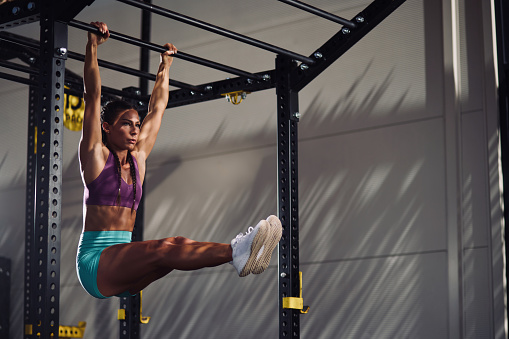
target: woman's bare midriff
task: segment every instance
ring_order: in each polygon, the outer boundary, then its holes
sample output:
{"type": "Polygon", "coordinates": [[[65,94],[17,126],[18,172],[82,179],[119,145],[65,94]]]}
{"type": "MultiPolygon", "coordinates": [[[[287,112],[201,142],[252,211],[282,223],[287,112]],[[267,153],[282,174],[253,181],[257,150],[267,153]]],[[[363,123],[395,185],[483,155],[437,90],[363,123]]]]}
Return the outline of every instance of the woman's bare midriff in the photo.
{"type": "Polygon", "coordinates": [[[84,231],[128,231],[132,232],[135,223],[136,211],[126,207],[116,206],[94,205],[85,205],[85,216],[84,231]]]}

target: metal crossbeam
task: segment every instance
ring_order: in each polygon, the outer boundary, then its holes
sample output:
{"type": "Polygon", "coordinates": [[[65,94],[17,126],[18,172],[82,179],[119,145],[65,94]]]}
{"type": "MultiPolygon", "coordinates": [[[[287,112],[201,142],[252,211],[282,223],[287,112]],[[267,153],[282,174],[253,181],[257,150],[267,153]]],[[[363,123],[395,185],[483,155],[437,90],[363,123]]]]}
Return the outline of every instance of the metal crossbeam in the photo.
{"type": "Polygon", "coordinates": [[[39,1],[29,0],[20,0],[15,2],[7,2],[0,5],[0,30],[16,27],[21,25],[38,21],[40,16],[40,10],[39,1]]]}
{"type": "Polygon", "coordinates": [[[167,108],[175,107],[212,100],[223,98],[222,94],[230,92],[239,91],[254,92],[269,89],[275,87],[275,73],[273,70],[264,72],[256,73],[264,80],[254,80],[248,77],[241,77],[223,80],[204,84],[197,86],[203,89],[201,92],[197,92],[186,90],[182,90],[170,91],[170,99],[168,103],[167,108]]]}
{"type": "MultiPolygon", "coordinates": [[[[0,5],[0,30],[11,28],[30,23],[35,22],[40,20],[41,9],[43,1],[39,0],[17,0],[12,2],[7,2],[0,5]]],[[[54,11],[52,14],[56,20],[61,20],[66,22],[73,18],[87,6],[88,6],[94,2],[94,0],[52,0],[52,7],[54,11]]]]}

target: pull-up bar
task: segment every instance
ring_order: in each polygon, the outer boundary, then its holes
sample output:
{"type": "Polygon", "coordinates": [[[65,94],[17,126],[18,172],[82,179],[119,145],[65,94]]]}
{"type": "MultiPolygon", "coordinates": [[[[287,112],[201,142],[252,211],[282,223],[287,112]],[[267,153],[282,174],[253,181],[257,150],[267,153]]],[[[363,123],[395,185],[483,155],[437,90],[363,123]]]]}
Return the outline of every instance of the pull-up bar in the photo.
{"type": "MultiPolygon", "coordinates": [[[[264,80],[261,76],[256,74],[250,73],[234,68],[208,60],[201,58],[179,51],[179,52],[173,56],[188,61],[236,75],[258,80],[264,80]]],[[[110,38],[134,45],[140,47],[149,49],[161,53],[167,51],[164,47],[129,36],[109,30],[110,38]]],[[[97,27],[75,20],[71,20],[67,25],[77,28],[94,33],[100,34],[97,27]]]]}
{"type": "Polygon", "coordinates": [[[270,51],[274,53],[284,55],[296,60],[301,61],[309,65],[314,64],[315,60],[311,58],[289,51],[267,43],[254,39],[220,27],[192,18],[169,10],[158,6],[135,0],[116,0],[125,3],[141,9],[173,19],[177,20],[196,27],[239,41],[270,51]]]}
{"type": "Polygon", "coordinates": [[[297,0],[278,0],[280,1],[309,12],[316,15],[351,28],[355,28],[358,26],[353,22],[348,20],[332,14],[312,6],[304,3],[297,0]]]}
{"type": "MultiPolygon", "coordinates": [[[[121,66],[114,63],[99,59],[98,62],[99,66],[121,72],[131,75],[150,80],[154,81],[157,75],[146,72],[124,66],[121,66]]],[[[194,91],[202,91],[203,89],[197,86],[192,85],[178,81],[170,79],[169,81],[170,85],[176,87],[184,89],[188,89],[194,91]]],[[[69,58],[80,61],[85,61],[85,56],[81,54],[70,51],[69,50],[67,54],[69,58]]]]}
{"type": "MultiPolygon", "coordinates": [[[[132,75],[154,81],[157,75],[131,68],[119,65],[103,60],[98,59],[99,66],[132,75]]],[[[13,34],[6,35],[4,34],[0,34],[0,40],[3,40],[37,50],[40,48],[40,44],[36,41],[23,38],[13,34]]],[[[169,82],[171,86],[198,92],[205,90],[203,88],[178,81],[170,79],[169,82]]],[[[72,59],[80,61],[85,61],[85,55],[70,51],[67,51],[67,56],[72,59]]],[[[10,69],[15,69],[16,65],[11,65],[10,69]]]]}

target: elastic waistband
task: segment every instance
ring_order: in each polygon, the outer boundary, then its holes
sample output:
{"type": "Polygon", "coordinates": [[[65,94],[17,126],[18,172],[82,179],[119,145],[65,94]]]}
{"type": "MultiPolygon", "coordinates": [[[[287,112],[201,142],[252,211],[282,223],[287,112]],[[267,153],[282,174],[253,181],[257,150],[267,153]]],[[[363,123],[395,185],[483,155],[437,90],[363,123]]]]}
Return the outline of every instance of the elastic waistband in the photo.
{"type": "Polygon", "coordinates": [[[81,234],[79,247],[80,249],[91,248],[97,248],[110,246],[116,244],[124,243],[128,243],[132,241],[132,232],[126,231],[86,231],[81,234]]]}
{"type": "Polygon", "coordinates": [[[107,238],[116,239],[125,239],[131,241],[132,239],[132,232],[128,231],[86,231],[81,234],[82,239],[88,240],[99,239],[109,239],[107,238]]]}

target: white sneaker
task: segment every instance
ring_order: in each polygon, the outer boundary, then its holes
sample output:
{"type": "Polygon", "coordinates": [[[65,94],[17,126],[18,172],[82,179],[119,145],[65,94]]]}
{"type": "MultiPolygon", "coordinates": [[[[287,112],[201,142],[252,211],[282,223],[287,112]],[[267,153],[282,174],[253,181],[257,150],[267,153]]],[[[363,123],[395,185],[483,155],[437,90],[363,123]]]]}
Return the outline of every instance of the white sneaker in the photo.
{"type": "Polygon", "coordinates": [[[242,277],[249,275],[253,269],[260,270],[256,265],[259,258],[259,252],[265,247],[266,239],[268,238],[270,225],[268,221],[262,220],[254,227],[249,227],[248,232],[245,234],[240,233],[231,242],[233,260],[231,262],[241,278],[242,277]]]}
{"type": "Polygon", "coordinates": [[[257,256],[257,260],[252,271],[253,274],[260,274],[269,266],[272,252],[281,239],[282,233],[282,225],[278,217],[271,215],[265,220],[270,224],[268,235],[266,240],[260,251],[257,256]]]}

